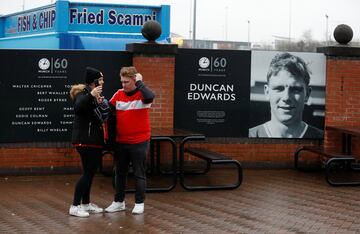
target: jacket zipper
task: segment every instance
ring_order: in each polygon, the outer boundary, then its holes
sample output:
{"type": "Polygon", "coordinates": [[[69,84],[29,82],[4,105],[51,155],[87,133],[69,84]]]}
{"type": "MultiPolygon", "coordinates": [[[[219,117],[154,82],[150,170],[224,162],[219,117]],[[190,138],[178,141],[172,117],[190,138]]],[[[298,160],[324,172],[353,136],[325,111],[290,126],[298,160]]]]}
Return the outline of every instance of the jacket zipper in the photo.
{"type": "Polygon", "coordinates": [[[91,129],[91,122],[89,122],[88,135],[88,137],[90,137],[91,129]]]}

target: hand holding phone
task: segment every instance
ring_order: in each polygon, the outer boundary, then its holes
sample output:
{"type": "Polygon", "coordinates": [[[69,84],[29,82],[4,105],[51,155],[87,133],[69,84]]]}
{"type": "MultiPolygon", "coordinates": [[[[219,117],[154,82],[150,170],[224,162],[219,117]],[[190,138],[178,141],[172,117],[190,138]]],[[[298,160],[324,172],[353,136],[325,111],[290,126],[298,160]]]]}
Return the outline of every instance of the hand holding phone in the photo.
{"type": "Polygon", "coordinates": [[[94,81],[95,87],[98,91],[96,92],[98,92],[98,96],[101,97],[103,97],[102,92],[102,88],[101,86],[100,88],[99,85],[100,86],[99,79],[95,79],[94,81]],[[99,88],[97,88],[98,86],[99,87],[99,88]]]}
{"type": "Polygon", "coordinates": [[[95,79],[94,81],[95,87],[97,87],[101,84],[99,84],[99,79],[95,79]]]}
{"type": "Polygon", "coordinates": [[[101,97],[102,95],[102,87],[100,86],[96,86],[98,87],[93,88],[91,92],[91,95],[95,97],[101,97]]]}

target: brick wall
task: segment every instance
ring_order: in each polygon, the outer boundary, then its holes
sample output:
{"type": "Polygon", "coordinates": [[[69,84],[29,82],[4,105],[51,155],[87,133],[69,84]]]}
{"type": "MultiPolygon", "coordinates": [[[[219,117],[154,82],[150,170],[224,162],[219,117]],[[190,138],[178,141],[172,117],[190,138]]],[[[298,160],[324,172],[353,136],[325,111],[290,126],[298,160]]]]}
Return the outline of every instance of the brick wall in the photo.
{"type": "MultiPolygon", "coordinates": [[[[296,143],[292,142],[287,142],[272,144],[267,143],[265,139],[262,143],[247,142],[235,143],[214,143],[215,139],[210,143],[205,144],[209,150],[223,153],[246,164],[250,164],[253,166],[263,166],[267,164],[271,166],[272,163],[274,167],[281,166],[289,166],[293,164],[293,154],[297,147],[301,145],[307,144],[311,145],[315,143],[311,142],[300,142],[296,143]]],[[[197,143],[193,146],[200,146],[204,147],[204,144],[200,143],[197,143]]]]}
{"type": "Polygon", "coordinates": [[[151,56],[152,55],[133,55],[133,64],[143,76],[144,81],[149,88],[155,93],[156,97],[151,109],[150,119],[152,127],[160,128],[161,127],[168,128],[173,126],[174,100],[174,87],[175,65],[175,59],[174,55],[151,56]]]}
{"type": "Polygon", "coordinates": [[[80,167],[80,161],[78,155],[74,149],[70,148],[45,148],[25,147],[21,148],[17,147],[6,147],[0,148],[0,174],[10,174],[33,173],[39,173],[43,172],[45,173],[68,170],[73,170],[80,167]]]}
{"type": "MultiPolygon", "coordinates": [[[[326,108],[326,115],[325,124],[355,126],[360,126],[360,51],[357,56],[339,56],[327,54],[326,108]]],[[[244,164],[274,167],[278,165],[291,167],[293,163],[293,153],[298,146],[305,145],[312,145],[322,143],[318,141],[295,139],[234,139],[212,138],[206,143],[195,143],[209,149],[226,154],[240,161],[244,164]]],[[[175,54],[139,53],[133,53],[133,63],[143,75],[144,81],[156,94],[156,98],[151,110],[150,119],[153,127],[173,127],[174,99],[175,54]]],[[[15,147],[10,146],[0,148],[0,175],[9,172],[25,171],[32,172],[37,170],[52,171],[64,168],[80,168],[78,153],[70,147],[58,147],[36,148],[31,146],[15,147]]],[[[324,142],[324,146],[334,151],[340,149],[341,135],[326,131],[324,142]]],[[[354,139],[353,151],[359,153],[359,139],[354,139]]],[[[348,48],[350,52],[353,48],[348,48]]]]}
{"type": "MultiPolygon", "coordinates": [[[[360,57],[335,56],[328,56],[327,63],[326,99],[326,118],[325,125],[340,126],[338,125],[351,127],[355,126],[360,127],[360,57]]],[[[326,131],[324,142],[324,146],[331,151],[338,151],[341,147],[341,134],[331,131],[326,131]]],[[[358,154],[360,153],[359,147],[358,146],[360,142],[359,139],[353,138],[353,153],[358,154]]]]}

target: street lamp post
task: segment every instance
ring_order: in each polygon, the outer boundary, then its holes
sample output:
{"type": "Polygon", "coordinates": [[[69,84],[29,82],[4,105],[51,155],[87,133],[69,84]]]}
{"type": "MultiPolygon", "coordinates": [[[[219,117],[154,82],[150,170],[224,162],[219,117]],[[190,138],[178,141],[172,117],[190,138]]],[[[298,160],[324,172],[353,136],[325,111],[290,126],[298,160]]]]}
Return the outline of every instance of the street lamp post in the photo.
{"type": "Polygon", "coordinates": [[[328,16],[329,15],[325,14],[326,20],[326,43],[327,47],[329,44],[329,40],[328,25],[328,16]]]}
{"type": "Polygon", "coordinates": [[[225,41],[227,41],[228,37],[228,24],[227,26],[228,22],[228,6],[226,6],[225,9],[225,41]]]}
{"type": "Polygon", "coordinates": [[[249,50],[251,50],[250,37],[250,20],[247,20],[248,26],[248,46],[249,50]]]}
{"type": "Polygon", "coordinates": [[[196,46],[196,0],[192,0],[194,1],[193,12],[193,36],[192,45],[193,43],[192,47],[195,48],[196,46]]]}
{"type": "Polygon", "coordinates": [[[288,34],[289,39],[288,37],[289,42],[289,46],[290,46],[291,38],[291,28],[292,12],[292,0],[289,0],[289,36],[288,34]]]}
{"type": "Polygon", "coordinates": [[[189,25],[189,39],[193,38],[192,37],[192,11],[193,13],[192,4],[192,0],[190,0],[190,9],[189,16],[190,14],[189,25]]]}

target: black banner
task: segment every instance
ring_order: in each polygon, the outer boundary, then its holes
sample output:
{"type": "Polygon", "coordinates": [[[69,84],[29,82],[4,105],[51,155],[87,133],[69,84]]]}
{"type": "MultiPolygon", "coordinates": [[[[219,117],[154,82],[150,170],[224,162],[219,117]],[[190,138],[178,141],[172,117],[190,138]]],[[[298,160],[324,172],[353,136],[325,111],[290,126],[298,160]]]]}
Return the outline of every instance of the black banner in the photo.
{"type": "Polygon", "coordinates": [[[72,103],[69,97],[69,91],[72,84],[84,83],[84,71],[86,66],[91,66],[103,71],[105,83],[104,88],[104,96],[109,99],[116,90],[120,88],[119,75],[119,71],[122,66],[130,66],[132,61],[131,55],[125,52],[99,51],[74,51],[52,50],[0,50],[0,64],[1,70],[0,93],[0,97],[2,101],[2,113],[0,119],[1,132],[0,137],[0,142],[4,143],[29,142],[63,142],[70,141],[71,137],[72,123],[74,115],[73,110],[72,103]]]}
{"type": "Polygon", "coordinates": [[[208,136],[219,137],[248,137],[248,120],[250,89],[250,69],[251,55],[250,51],[211,50],[191,49],[180,49],[176,58],[175,101],[174,122],[175,128],[186,129],[202,132],[208,136]]]}

